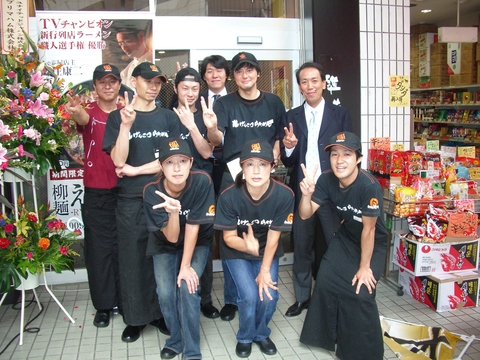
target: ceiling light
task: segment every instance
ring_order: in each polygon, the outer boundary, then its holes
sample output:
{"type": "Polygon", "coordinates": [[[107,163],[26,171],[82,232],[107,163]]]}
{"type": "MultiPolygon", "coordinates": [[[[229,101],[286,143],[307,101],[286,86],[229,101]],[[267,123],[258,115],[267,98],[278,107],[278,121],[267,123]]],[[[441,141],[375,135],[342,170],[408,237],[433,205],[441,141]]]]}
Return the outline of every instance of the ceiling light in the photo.
{"type": "Polygon", "coordinates": [[[429,9],[424,9],[420,11],[423,13],[429,13],[433,10],[429,9]]]}

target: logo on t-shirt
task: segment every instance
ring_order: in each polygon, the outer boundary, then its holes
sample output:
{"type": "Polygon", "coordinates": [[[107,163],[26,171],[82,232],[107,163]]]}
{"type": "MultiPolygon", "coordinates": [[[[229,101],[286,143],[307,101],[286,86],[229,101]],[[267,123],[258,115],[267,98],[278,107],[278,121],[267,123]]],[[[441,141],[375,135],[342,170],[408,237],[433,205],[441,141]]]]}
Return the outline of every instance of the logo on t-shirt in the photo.
{"type": "Polygon", "coordinates": [[[294,217],[293,213],[289,213],[291,214],[288,214],[287,218],[284,223],[285,224],[291,225],[293,222],[293,217],[294,217]]]}
{"type": "Polygon", "coordinates": [[[369,202],[368,208],[371,209],[375,210],[379,208],[379,204],[378,199],[374,198],[371,198],[369,202]]]}
{"type": "Polygon", "coordinates": [[[211,217],[211,216],[215,216],[215,205],[211,204],[213,205],[210,205],[208,211],[207,210],[206,216],[211,217]]]}

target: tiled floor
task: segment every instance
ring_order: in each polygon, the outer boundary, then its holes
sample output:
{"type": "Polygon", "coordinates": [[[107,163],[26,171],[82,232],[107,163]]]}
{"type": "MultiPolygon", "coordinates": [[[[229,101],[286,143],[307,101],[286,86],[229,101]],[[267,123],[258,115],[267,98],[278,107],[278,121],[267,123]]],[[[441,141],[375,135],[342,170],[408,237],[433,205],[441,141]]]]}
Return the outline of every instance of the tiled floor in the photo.
{"type": "MultiPolygon", "coordinates": [[[[67,285],[55,285],[53,289],[55,294],[76,321],[72,324],[42,286],[37,289],[41,302],[44,307],[43,313],[29,326],[41,328],[38,333],[24,333],[24,345],[18,346],[18,338],[0,355],[0,359],[26,359],[30,360],[51,359],[160,359],[160,351],[167,337],[149,325],[138,341],[130,344],[123,343],[120,338],[125,325],[120,315],[114,315],[110,327],[98,329],[92,324],[95,311],[90,300],[87,282],[67,285]]],[[[467,309],[455,312],[437,313],[407,296],[397,296],[395,289],[383,281],[378,285],[377,300],[381,315],[393,319],[432,326],[440,326],[454,332],[479,337],[468,348],[464,360],[480,360],[480,308],[467,309]]],[[[276,356],[264,356],[254,344],[250,359],[300,359],[304,360],[317,359],[336,359],[333,353],[301,344],[299,338],[306,310],[297,318],[286,318],[284,314],[289,305],[294,302],[293,287],[291,277],[291,265],[281,267],[278,308],[271,323],[272,337],[279,351],[276,356]]],[[[201,344],[203,359],[210,360],[238,359],[235,354],[235,333],[238,326],[238,317],[231,322],[226,322],[219,319],[211,320],[201,316],[202,335],[201,344]]],[[[20,311],[12,308],[12,305],[1,305],[0,310],[0,353],[12,339],[18,334],[20,311]]],[[[214,293],[215,305],[220,306],[223,296],[223,273],[214,273],[214,293]]],[[[38,313],[38,308],[33,304],[26,309],[26,322],[38,313]]],[[[385,359],[396,359],[395,354],[386,346],[385,351],[385,359]]],[[[457,345],[457,355],[463,348],[465,343],[461,342],[457,345]]],[[[32,291],[27,291],[27,299],[33,298],[32,291]]]]}

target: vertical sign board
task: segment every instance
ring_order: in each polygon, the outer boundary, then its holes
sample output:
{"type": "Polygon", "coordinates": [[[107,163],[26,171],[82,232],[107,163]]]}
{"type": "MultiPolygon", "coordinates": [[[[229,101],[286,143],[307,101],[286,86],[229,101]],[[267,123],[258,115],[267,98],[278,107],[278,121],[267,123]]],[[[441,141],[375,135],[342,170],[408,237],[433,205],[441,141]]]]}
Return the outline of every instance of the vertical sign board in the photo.
{"type": "Polygon", "coordinates": [[[0,4],[1,10],[1,17],[0,21],[1,25],[1,39],[2,53],[7,54],[13,47],[21,48],[26,41],[23,30],[28,34],[28,0],[2,0],[0,4]]]}
{"type": "Polygon", "coordinates": [[[83,168],[74,166],[67,160],[60,160],[62,170],[57,173],[50,169],[47,178],[47,187],[48,199],[51,209],[55,210],[58,217],[66,224],[68,229],[72,231],[77,230],[81,230],[83,235],[83,230],[84,226],[81,214],[81,206],[83,203],[83,195],[84,191],[83,180],[83,168]]]}

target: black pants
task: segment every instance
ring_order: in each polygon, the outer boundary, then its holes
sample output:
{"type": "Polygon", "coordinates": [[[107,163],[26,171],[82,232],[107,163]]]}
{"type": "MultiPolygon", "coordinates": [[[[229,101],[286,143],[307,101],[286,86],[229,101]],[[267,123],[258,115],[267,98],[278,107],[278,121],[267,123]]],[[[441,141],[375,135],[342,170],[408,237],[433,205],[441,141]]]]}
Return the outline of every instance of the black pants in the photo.
{"type": "Polygon", "coordinates": [[[146,257],[146,251],[149,234],[147,228],[143,205],[142,193],[128,193],[128,189],[119,189],[117,212],[118,247],[120,280],[124,321],[127,325],[144,325],[162,317],[157,296],[152,257],[146,257]]]}
{"type": "Polygon", "coordinates": [[[91,299],[96,310],[104,310],[111,309],[115,307],[121,308],[119,284],[118,271],[118,255],[116,221],[115,213],[117,204],[117,194],[115,190],[85,188],[84,201],[82,205],[82,215],[84,226],[84,254],[88,277],[91,299]]]}

